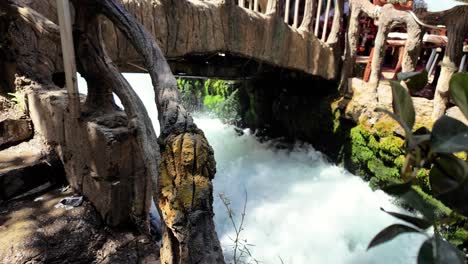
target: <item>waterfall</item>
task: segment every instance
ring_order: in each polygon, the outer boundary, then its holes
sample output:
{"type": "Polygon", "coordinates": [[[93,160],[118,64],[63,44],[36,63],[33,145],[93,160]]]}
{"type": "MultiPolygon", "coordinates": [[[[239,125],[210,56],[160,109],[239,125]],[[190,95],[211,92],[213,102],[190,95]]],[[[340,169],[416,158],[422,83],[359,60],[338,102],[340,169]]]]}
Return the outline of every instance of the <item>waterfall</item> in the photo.
{"type": "MultiPolygon", "coordinates": [[[[204,132],[214,150],[217,164],[217,172],[214,182],[214,202],[216,227],[228,264],[232,253],[232,240],[234,233],[225,208],[218,196],[222,192],[229,198],[236,220],[240,219],[246,192],[248,197],[244,229],[241,234],[241,238],[247,240],[253,257],[263,263],[308,264],[312,263],[343,264],[387,263],[391,264],[416,263],[419,247],[425,239],[424,235],[416,234],[402,235],[390,242],[366,252],[367,246],[372,237],[385,227],[398,221],[380,210],[380,206],[388,210],[403,212],[403,210],[394,205],[391,198],[381,191],[372,191],[366,182],[343,169],[326,161],[322,154],[309,145],[299,143],[291,147],[286,147],[274,141],[261,143],[246,129],[242,136],[231,126],[223,124],[220,120],[203,115],[195,115],[195,121],[204,132]]],[[[153,90],[149,76],[145,74],[124,74],[143,101],[153,121],[156,131],[159,130],[153,90]]],[[[85,92],[85,83],[80,79],[80,91],[85,92]]]]}

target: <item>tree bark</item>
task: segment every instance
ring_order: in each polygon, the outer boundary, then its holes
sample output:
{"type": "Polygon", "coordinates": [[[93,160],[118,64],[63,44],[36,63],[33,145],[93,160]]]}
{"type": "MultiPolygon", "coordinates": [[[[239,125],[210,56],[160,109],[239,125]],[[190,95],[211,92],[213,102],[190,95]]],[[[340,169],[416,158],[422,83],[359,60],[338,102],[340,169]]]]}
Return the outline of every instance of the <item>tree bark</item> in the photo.
{"type": "Polygon", "coordinates": [[[447,11],[422,14],[421,19],[424,23],[431,24],[441,24],[447,26],[447,31],[448,43],[442,64],[440,77],[438,81],[434,98],[434,105],[432,117],[434,121],[444,115],[446,110],[449,99],[448,89],[450,80],[453,74],[457,72],[463,53],[463,42],[468,33],[468,21],[466,18],[468,15],[468,6],[457,6],[447,11]]]}
{"type": "Polygon", "coordinates": [[[386,42],[387,36],[391,29],[398,25],[406,25],[408,35],[405,46],[405,53],[403,59],[403,72],[410,72],[414,71],[417,63],[422,39],[421,28],[408,12],[397,10],[391,5],[385,5],[380,12],[381,14],[379,18],[379,27],[375,43],[375,49],[371,67],[371,73],[369,83],[371,90],[371,92],[377,95],[377,88],[379,83],[383,58],[386,47],[386,42]]]}
{"type": "Polygon", "coordinates": [[[350,14],[346,39],[344,59],[343,66],[340,79],[339,90],[342,94],[351,94],[352,92],[348,87],[348,78],[352,77],[352,73],[356,58],[359,36],[359,16],[363,13],[372,18],[376,18],[378,15],[378,8],[368,1],[366,0],[351,0],[349,4],[350,4],[350,14]]]}

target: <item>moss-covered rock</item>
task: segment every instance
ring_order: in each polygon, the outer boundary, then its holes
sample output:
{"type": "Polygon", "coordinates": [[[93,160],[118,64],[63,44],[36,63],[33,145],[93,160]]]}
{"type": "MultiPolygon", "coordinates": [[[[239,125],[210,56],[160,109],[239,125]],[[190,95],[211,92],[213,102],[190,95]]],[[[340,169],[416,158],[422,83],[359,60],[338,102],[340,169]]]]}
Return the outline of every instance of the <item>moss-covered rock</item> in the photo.
{"type": "MultiPolygon", "coordinates": [[[[379,189],[393,184],[402,182],[400,172],[405,162],[405,141],[403,137],[399,136],[396,128],[397,124],[385,119],[383,121],[379,121],[372,125],[366,120],[361,120],[362,123],[357,125],[350,130],[349,135],[349,151],[348,155],[351,165],[346,167],[351,171],[369,181],[370,186],[375,189],[379,189]]],[[[408,197],[404,197],[402,206],[410,208],[414,206],[417,208],[421,206],[434,213],[440,219],[451,219],[451,221],[444,220],[437,223],[444,237],[461,250],[468,247],[468,231],[466,222],[466,218],[457,214],[432,195],[429,179],[429,174],[430,170],[422,168],[417,172],[412,194],[408,197]]],[[[462,157],[467,153],[461,153],[457,155],[462,157]]]]}
{"type": "Polygon", "coordinates": [[[350,139],[351,151],[350,156],[355,169],[354,172],[359,172],[363,176],[371,181],[371,186],[375,188],[383,187],[389,184],[399,182],[399,172],[402,166],[401,159],[404,142],[402,138],[386,133],[377,133],[376,130],[364,125],[359,125],[351,129],[350,134],[350,139]],[[383,137],[382,135],[387,135],[383,137]]]}

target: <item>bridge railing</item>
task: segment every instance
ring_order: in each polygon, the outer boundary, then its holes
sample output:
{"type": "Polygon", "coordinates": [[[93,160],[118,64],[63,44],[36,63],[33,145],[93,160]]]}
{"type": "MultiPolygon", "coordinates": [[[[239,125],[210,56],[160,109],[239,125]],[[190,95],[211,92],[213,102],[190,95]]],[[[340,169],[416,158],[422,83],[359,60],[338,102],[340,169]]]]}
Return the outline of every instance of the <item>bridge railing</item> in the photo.
{"type": "Polygon", "coordinates": [[[312,33],[324,42],[336,42],[341,24],[341,18],[343,11],[344,0],[238,0],[238,5],[243,8],[262,13],[267,14],[269,7],[273,6],[273,15],[280,16],[283,18],[284,22],[293,28],[303,31],[312,33]]]}

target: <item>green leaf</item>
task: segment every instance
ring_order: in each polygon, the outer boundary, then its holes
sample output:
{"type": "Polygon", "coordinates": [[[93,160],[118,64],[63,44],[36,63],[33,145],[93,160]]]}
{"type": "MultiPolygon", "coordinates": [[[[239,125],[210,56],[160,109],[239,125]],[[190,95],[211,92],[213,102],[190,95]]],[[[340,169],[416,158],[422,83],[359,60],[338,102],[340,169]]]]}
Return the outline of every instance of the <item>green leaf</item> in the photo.
{"type": "Polygon", "coordinates": [[[419,232],[418,230],[412,227],[406,225],[398,224],[394,224],[384,229],[375,236],[369,244],[368,249],[372,248],[383,243],[385,243],[393,239],[399,235],[402,234],[412,232],[419,232]]]}
{"type": "Polygon", "coordinates": [[[382,208],[381,209],[382,211],[387,213],[397,218],[412,224],[417,227],[422,229],[426,229],[433,225],[432,224],[432,223],[424,219],[408,215],[392,212],[387,211],[382,208]]]}
{"type": "Polygon", "coordinates": [[[450,81],[449,87],[449,91],[451,96],[455,103],[460,109],[467,119],[468,117],[468,74],[464,74],[458,73],[453,75],[450,81]]]}
{"type": "Polygon", "coordinates": [[[417,263],[420,264],[436,264],[434,256],[433,247],[433,238],[429,238],[431,239],[428,239],[424,242],[419,251],[418,256],[417,263]]]}
{"type": "Polygon", "coordinates": [[[433,130],[431,134],[431,139],[432,151],[440,153],[452,153],[464,151],[468,151],[468,128],[465,124],[458,120],[447,116],[442,116],[434,125],[433,130]]]}
{"type": "Polygon", "coordinates": [[[448,242],[438,236],[434,239],[436,239],[437,247],[437,262],[435,263],[444,264],[464,264],[465,262],[464,258],[464,254],[448,242]]]}
{"type": "Polygon", "coordinates": [[[391,80],[390,84],[392,88],[393,99],[392,102],[393,107],[393,111],[400,119],[403,122],[408,126],[409,130],[412,130],[415,122],[415,112],[413,104],[412,99],[407,90],[397,82],[391,80]]]}
{"type": "Polygon", "coordinates": [[[448,242],[443,239],[439,236],[437,236],[426,240],[421,247],[418,256],[418,264],[464,264],[465,262],[464,254],[448,242]],[[434,247],[435,243],[437,245],[437,249],[434,257],[434,247]]]}
{"type": "Polygon", "coordinates": [[[397,75],[399,81],[405,81],[405,82],[407,86],[410,91],[417,91],[421,90],[427,85],[428,81],[428,72],[424,70],[425,71],[419,72],[406,72],[404,73],[402,72],[397,75]]]}
{"type": "Polygon", "coordinates": [[[441,155],[434,161],[434,165],[429,174],[429,177],[432,190],[437,195],[443,194],[454,190],[464,183],[468,177],[468,166],[466,162],[452,155],[441,155]]]}
{"type": "Polygon", "coordinates": [[[440,212],[437,212],[435,207],[426,200],[421,194],[422,193],[417,192],[415,187],[413,187],[406,193],[402,195],[401,194],[401,199],[404,201],[411,207],[422,213],[422,214],[426,220],[427,219],[432,222],[436,220],[438,217],[438,213],[440,212]]]}

